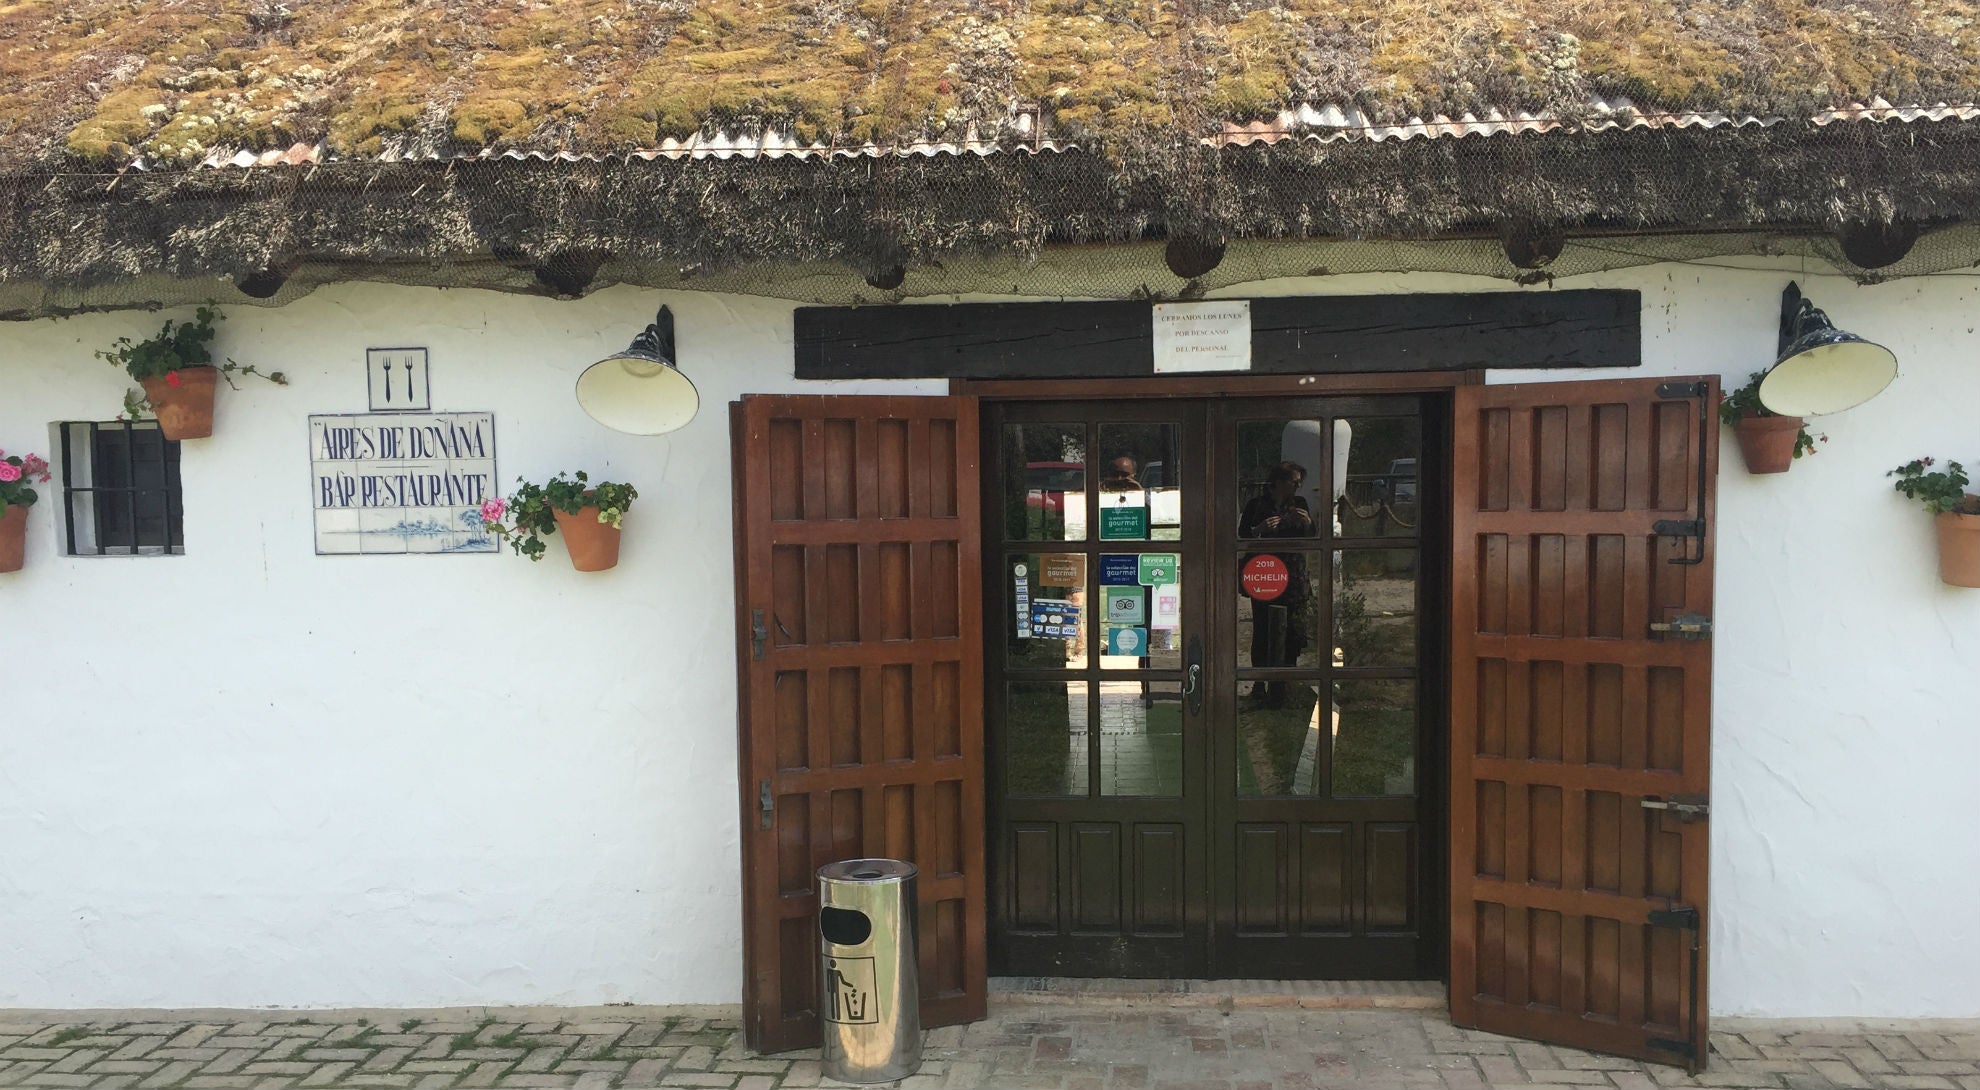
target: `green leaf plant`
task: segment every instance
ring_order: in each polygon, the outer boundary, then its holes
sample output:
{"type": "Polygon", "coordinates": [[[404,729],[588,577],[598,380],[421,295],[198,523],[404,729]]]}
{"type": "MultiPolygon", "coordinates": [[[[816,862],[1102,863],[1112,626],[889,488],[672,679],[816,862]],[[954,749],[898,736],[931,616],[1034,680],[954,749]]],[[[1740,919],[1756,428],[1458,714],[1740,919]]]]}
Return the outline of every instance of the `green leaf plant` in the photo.
{"type": "Polygon", "coordinates": [[[1966,490],[1970,482],[1962,465],[1956,461],[1946,463],[1946,470],[1930,469],[1936,464],[1934,458],[1924,457],[1905,464],[1886,474],[1898,478],[1893,489],[1909,498],[1923,503],[1931,514],[1936,515],[1948,512],[1963,514],[1980,515],[1980,495],[1969,494],[1966,490]]]}
{"type": "Polygon", "coordinates": [[[485,530],[507,539],[514,552],[535,561],[542,559],[546,548],[545,539],[557,533],[554,511],[574,516],[587,507],[597,507],[597,521],[618,529],[638,492],[631,484],[602,481],[594,485],[583,470],[571,474],[562,471],[541,486],[518,477],[518,489],[505,500],[496,497],[483,503],[481,511],[485,530]]]}
{"type": "MultiPolygon", "coordinates": [[[[1742,417],[1772,417],[1780,415],[1767,409],[1759,400],[1758,389],[1767,372],[1753,372],[1745,385],[1724,395],[1719,408],[1722,424],[1735,427],[1742,417]]],[[[1817,440],[1804,425],[1798,431],[1793,457],[1798,458],[1816,453],[1817,440]]],[[[1827,442],[1827,435],[1821,435],[1820,442],[1827,442]]]]}
{"type": "MultiPolygon", "coordinates": [[[[218,310],[209,305],[198,307],[192,321],[176,323],[168,318],[158,334],[140,341],[125,337],[118,338],[109,349],[96,352],[97,357],[126,371],[136,381],[160,378],[175,386],[180,383],[179,371],[203,367],[214,367],[233,389],[240,388],[233,380],[233,374],[258,376],[278,385],[288,385],[288,380],[283,372],[263,372],[251,365],[242,365],[230,359],[216,365],[209,345],[216,333],[214,323],[225,318],[218,310]]],[[[125,417],[135,420],[144,418],[153,409],[150,401],[140,389],[129,389],[124,396],[125,417]]]]}

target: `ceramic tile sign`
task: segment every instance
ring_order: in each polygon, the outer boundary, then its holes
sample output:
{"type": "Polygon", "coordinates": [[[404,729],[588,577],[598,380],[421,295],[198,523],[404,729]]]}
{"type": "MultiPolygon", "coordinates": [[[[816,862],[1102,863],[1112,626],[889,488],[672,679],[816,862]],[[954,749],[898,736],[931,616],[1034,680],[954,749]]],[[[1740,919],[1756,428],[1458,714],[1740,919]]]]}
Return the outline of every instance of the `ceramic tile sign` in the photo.
{"type": "Polygon", "coordinates": [[[375,413],[425,412],[431,409],[427,351],[424,347],[367,348],[367,379],[370,409],[375,413]]]}
{"type": "Polygon", "coordinates": [[[1137,556],[1131,553],[1119,553],[1115,554],[1101,554],[1099,583],[1104,586],[1134,586],[1139,584],[1137,556]]]}
{"type": "Polygon", "coordinates": [[[1171,373],[1242,371],[1251,370],[1251,316],[1248,300],[1190,302],[1154,304],[1153,309],[1153,369],[1156,374],[1171,373]]]}
{"type": "Polygon", "coordinates": [[[1137,626],[1145,624],[1147,620],[1145,587],[1103,587],[1103,597],[1106,614],[1106,623],[1111,626],[1137,626]]]}
{"type": "Polygon", "coordinates": [[[312,415],[308,418],[317,555],[374,555],[494,553],[500,542],[483,528],[479,505],[498,494],[492,413],[312,415]]]}
{"type": "Polygon", "coordinates": [[[1149,523],[1146,495],[1143,491],[1104,492],[1101,497],[1099,516],[1099,540],[1147,540],[1149,523]]]}

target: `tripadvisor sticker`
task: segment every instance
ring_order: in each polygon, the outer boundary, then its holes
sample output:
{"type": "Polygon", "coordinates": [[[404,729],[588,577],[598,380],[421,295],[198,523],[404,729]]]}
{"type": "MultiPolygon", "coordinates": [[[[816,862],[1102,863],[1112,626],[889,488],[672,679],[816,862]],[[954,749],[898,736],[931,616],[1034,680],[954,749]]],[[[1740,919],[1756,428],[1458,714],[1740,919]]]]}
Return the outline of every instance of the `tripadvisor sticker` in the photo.
{"type": "Polygon", "coordinates": [[[1145,593],[1143,587],[1103,587],[1104,595],[1106,623],[1110,625],[1141,626],[1145,624],[1147,619],[1145,593]]]}

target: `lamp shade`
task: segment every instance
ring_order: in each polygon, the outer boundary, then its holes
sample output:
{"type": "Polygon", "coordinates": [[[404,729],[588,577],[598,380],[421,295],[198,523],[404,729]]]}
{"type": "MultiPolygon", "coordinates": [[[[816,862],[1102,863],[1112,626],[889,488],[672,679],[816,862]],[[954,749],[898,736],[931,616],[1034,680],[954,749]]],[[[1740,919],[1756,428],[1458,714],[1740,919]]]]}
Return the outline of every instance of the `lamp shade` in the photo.
{"type": "Polygon", "coordinates": [[[1801,297],[1797,286],[1791,284],[1784,299],[1781,347],[1775,364],[1763,379],[1758,390],[1759,401],[1768,411],[1784,416],[1806,417],[1835,413],[1863,404],[1883,391],[1897,377],[1898,361],[1889,349],[1834,326],[1824,313],[1801,297]]]}
{"type": "Polygon", "coordinates": [[[674,359],[673,325],[670,311],[663,305],[654,320],[627,349],[586,368],[577,381],[576,394],[581,408],[597,422],[617,431],[639,435],[657,435],[677,430],[692,420],[698,409],[699,395],[691,381],[679,371],[674,359]]]}

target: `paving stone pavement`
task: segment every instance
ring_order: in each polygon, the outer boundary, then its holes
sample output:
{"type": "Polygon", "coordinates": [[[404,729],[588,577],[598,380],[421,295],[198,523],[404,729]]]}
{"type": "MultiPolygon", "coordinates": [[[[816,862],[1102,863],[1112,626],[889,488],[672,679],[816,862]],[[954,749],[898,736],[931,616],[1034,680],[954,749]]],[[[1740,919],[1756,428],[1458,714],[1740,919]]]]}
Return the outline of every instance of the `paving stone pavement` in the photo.
{"type": "MultiPolygon", "coordinates": [[[[1666,1087],[1763,1087],[1784,1090],[1980,1090],[1980,1020],[1916,1022],[1722,1022],[1715,1027],[1710,1068],[1696,1079],[1679,1071],[1453,1028],[1442,1010],[1331,1010],[1299,1006],[1299,1001],[1181,1005],[1159,1002],[1042,1003],[999,997],[985,1022],[930,1031],[922,1072],[896,1085],[909,1090],[983,1087],[1016,1090],[1298,1090],[1661,1090],[1666,1087]]],[[[562,1087],[577,1090],[694,1087],[752,1090],[843,1085],[823,1079],[816,1051],[759,1057],[744,1050],[735,1020],[666,1014],[664,1008],[634,1008],[629,1013],[537,1012],[533,1022],[495,1008],[487,1017],[460,1020],[329,1013],[175,1017],[163,1012],[92,1021],[27,1020],[0,1011],[0,1087],[286,1090],[292,1088],[562,1087]]]]}

